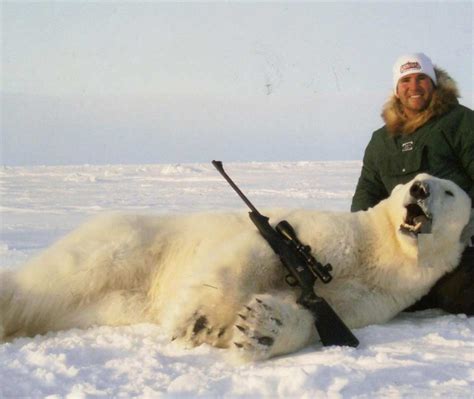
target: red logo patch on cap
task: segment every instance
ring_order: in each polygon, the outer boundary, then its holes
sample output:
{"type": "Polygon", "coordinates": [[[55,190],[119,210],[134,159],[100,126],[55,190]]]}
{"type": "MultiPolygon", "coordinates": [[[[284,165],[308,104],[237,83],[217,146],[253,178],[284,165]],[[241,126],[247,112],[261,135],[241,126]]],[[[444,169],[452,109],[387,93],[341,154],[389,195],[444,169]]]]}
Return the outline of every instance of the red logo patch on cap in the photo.
{"type": "Polygon", "coordinates": [[[400,67],[400,73],[403,73],[410,70],[420,70],[422,69],[420,64],[416,61],[414,62],[408,62],[404,64],[400,67]]]}

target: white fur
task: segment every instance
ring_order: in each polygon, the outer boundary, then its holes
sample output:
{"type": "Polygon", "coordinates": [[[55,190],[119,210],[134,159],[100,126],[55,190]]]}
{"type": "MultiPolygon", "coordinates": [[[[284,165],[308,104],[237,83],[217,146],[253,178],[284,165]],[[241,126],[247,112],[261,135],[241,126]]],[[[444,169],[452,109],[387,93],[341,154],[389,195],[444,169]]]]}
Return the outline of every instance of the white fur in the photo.
{"type": "MultiPolygon", "coordinates": [[[[284,283],[285,269],[245,214],[214,214],[164,217],[114,214],[97,218],[83,225],[33,259],[18,271],[0,273],[0,338],[4,340],[76,327],[84,328],[94,325],[119,325],[143,322],[159,322],[171,336],[191,346],[207,343],[220,347],[230,347],[237,359],[258,360],[299,349],[318,338],[311,314],[295,302],[299,293],[284,283]]],[[[423,241],[430,244],[418,249],[418,240],[399,233],[399,227],[403,220],[411,183],[396,188],[388,199],[365,212],[351,213],[331,213],[302,210],[271,213],[271,222],[286,219],[293,225],[303,243],[309,244],[320,262],[333,264],[333,281],[326,285],[316,281],[316,292],[327,300],[350,328],[385,322],[426,293],[438,278],[455,267],[462,251],[460,235],[470,216],[470,198],[453,183],[420,174],[416,179],[428,182],[430,189],[429,207],[433,215],[433,233],[423,241]],[[445,189],[454,192],[454,197],[445,194],[445,189]]]]}

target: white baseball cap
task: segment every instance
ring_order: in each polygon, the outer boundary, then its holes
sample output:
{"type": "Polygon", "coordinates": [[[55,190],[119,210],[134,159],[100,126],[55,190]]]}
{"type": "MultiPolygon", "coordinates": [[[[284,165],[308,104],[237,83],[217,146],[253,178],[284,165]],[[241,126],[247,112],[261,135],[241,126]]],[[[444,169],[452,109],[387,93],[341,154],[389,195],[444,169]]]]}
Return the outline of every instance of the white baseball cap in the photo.
{"type": "Polygon", "coordinates": [[[431,59],[422,53],[415,53],[400,56],[396,61],[393,67],[393,89],[396,96],[397,92],[397,87],[399,79],[407,75],[415,73],[422,73],[430,77],[435,85],[437,84],[436,74],[431,59]]]}

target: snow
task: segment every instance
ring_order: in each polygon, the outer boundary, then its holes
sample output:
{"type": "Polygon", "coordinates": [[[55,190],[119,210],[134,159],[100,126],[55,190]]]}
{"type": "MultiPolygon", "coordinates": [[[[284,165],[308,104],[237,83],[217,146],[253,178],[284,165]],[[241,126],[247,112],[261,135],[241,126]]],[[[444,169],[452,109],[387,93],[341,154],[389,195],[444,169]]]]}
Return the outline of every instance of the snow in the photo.
{"type": "MultiPolygon", "coordinates": [[[[32,338],[22,338],[0,345],[0,398],[89,398],[93,397],[194,398],[262,398],[267,397],[298,398],[426,398],[430,397],[474,398],[474,319],[461,315],[448,315],[439,310],[429,310],[412,314],[403,313],[385,325],[375,325],[353,331],[362,344],[357,348],[312,346],[296,353],[259,363],[236,366],[227,361],[225,350],[204,346],[185,350],[163,335],[159,326],[147,324],[118,327],[99,326],[85,330],[62,331],[32,338]]],[[[0,172],[0,268],[17,268],[29,257],[41,250],[88,218],[104,211],[117,210],[157,213],[180,213],[221,210],[245,210],[244,204],[210,164],[74,166],[49,167],[4,167],[0,172]]],[[[233,163],[225,164],[226,170],[257,208],[286,207],[302,207],[318,209],[348,210],[361,165],[355,162],[313,162],[233,163]]]]}

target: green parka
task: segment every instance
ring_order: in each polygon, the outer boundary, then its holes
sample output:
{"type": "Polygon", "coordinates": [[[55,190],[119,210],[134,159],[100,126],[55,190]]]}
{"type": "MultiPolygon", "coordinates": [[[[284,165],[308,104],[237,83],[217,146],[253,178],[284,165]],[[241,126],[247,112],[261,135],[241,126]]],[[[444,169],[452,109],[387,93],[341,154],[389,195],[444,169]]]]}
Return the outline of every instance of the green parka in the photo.
{"type": "Polygon", "coordinates": [[[474,112],[458,103],[458,92],[454,81],[442,70],[435,68],[438,83],[429,107],[414,120],[407,120],[402,113],[398,98],[394,95],[385,106],[382,116],[386,122],[385,126],[374,132],[365,152],[362,170],[352,202],[351,211],[366,210],[389,196],[395,185],[408,182],[418,174],[423,172],[455,182],[470,195],[474,207],[474,112]]]}

